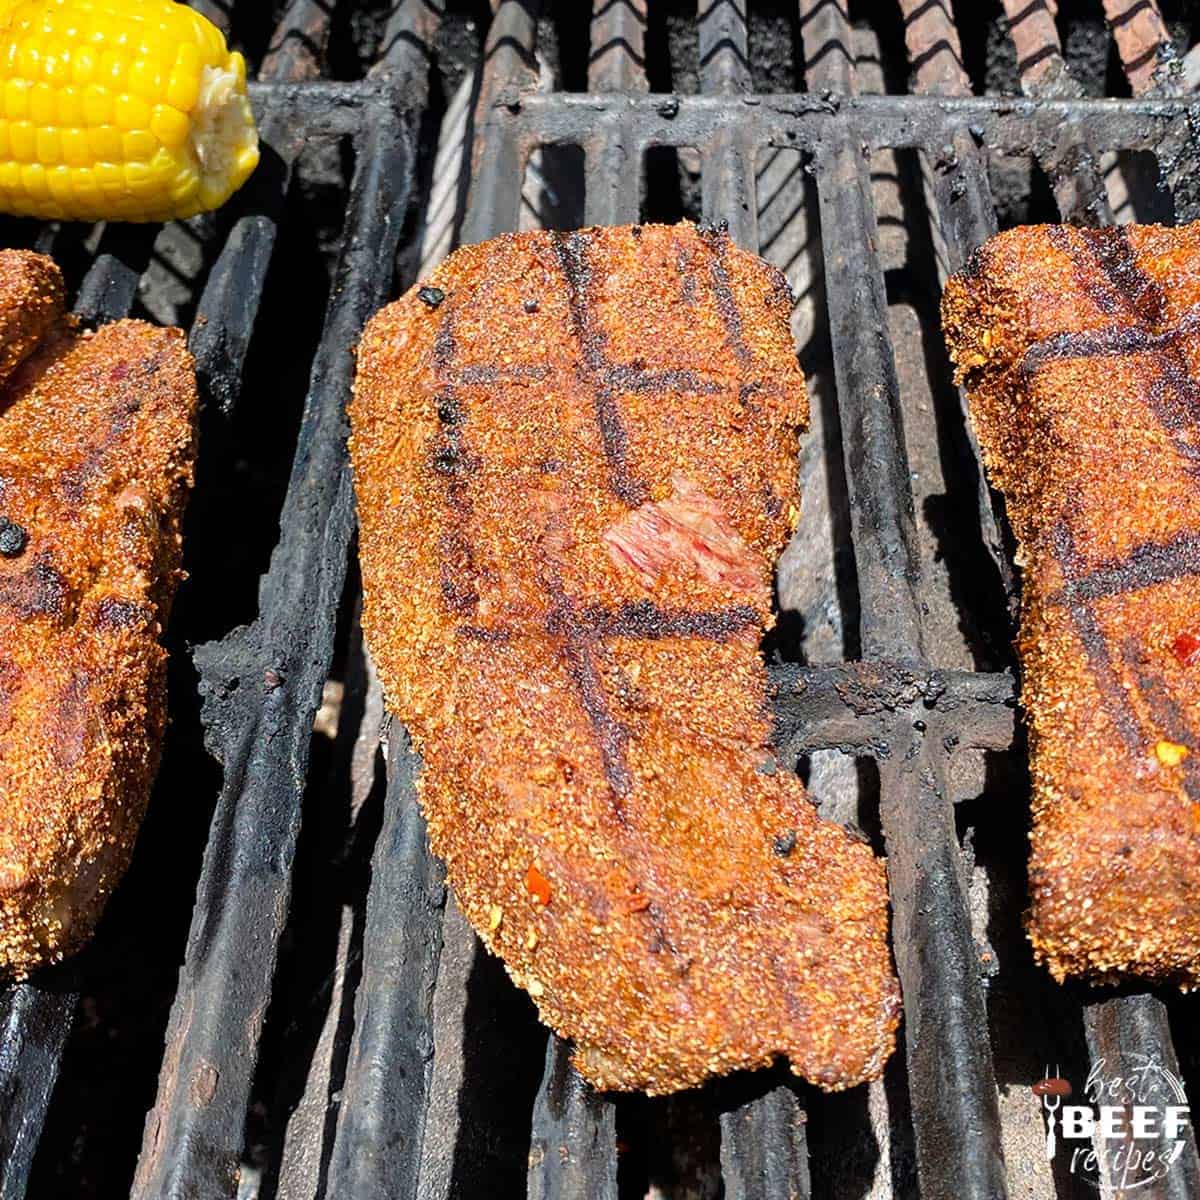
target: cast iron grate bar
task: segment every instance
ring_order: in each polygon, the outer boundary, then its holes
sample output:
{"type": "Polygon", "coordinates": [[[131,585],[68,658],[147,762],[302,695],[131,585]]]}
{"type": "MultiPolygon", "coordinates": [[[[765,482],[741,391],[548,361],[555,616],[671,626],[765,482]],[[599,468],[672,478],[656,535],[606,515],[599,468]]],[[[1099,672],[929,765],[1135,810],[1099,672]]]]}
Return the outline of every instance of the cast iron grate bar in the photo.
{"type": "MultiPolygon", "coordinates": [[[[228,412],[240,391],[241,373],[250,342],[284,204],[295,161],[305,143],[309,131],[295,120],[284,97],[269,93],[256,113],[263,150],[261,163],[250,183],[251,191],[237,201],[240,212],[226,236],[222,251],[211,269],[197,309],[203,318],[194,322],[189,339],[206,398],[228,412]]],[[[312,12],[311,0],[291,0],[271,44],[277,49],[263,61],[259,81],[297,82],[317,74],[310,56],[294,47],[311,45],[312,38],[322,42],[327,33],[331,10],[312,12]]]]}
{"type": "MultiPolygon", "coordinates": [[[[1163,1002],[1146,994],[1116,997],[1088,1005],[1084,1012],[1084,1028],[1093,1069],[1111,1063],[1106,1078],[1127,1074],[1139,1064],[1154,1063],[1178,1079],[1181,1071],[1172,1044],[1166,1008],[1163,1002]]],[[[1184,1151],[1165,1175],[1137,1187],[1136,1191],[1152,1200],[1190,1200],[1200,1194],[1200,1168],[1193,1125],[1189,1121],[1183,1133],[1184,1151]]],[[[1171,1150],[1174,1140],[1161,1131],[1148,1147],[1142,1141],[1138,1148],[1164,1155],[1171,1150]]],[[[1125,1105],[1125,1124],[1128,1129],[1133,1118],[1129,1106],[1125,1105]]],[[[1115,1147],[1110,1145],[1107,1152],[1116,1160],[1115,1147]]],[[[1109,1180],[1110,1185],[1119,1186],[1120,1180],[1109,1180]]]]}
{"type": "Polygon", "coordinates": [[[35,1152],[58,1074],[65,1043],[70,1033],[78,1000],[77,984],[70,968],[52,968],[32,980],[6,988],[0,996],[0,1200],[24,1200],[35,1152]]]}
{"type": "MultiPolygon", "coordinates": [[[[925,737],[926,722],[913,722],[907,734],[895,725],[888,755],[879,758],[880,816],[887,850],[894,953],[905,1000],[904,1031],[919,1177],[924,1195],[949,1200],[994,1200],[1006,1194],[995,1076],[952,802],[946,797],[942,748],[935,736],[925,737]],[[973,1130],[972,1145],[963,1145],[961,1130],[973,1130]]],[[[849,490],[853,545],[862,609],[860,636],[864,658],[925,656],[911,472],[904,441],[898,381],[888,331],[888,307],[882,271],[874,250],[877,234],[869,169],[860,143],[847,128],[817,150],[817,182],[835,375],[849,490]]],[[[807,86],[849,96],[855,91],[848,18],[841,4],[802,1],[807,86]]]]}
{"type": "Polygon", "coordinates": [[[412,168],[411,132],[396,113],[380,109],[364,128],[329,313],[313,368],[292,478],[281,519],[281,540],[260,590],[260,614],[254,625],[196,650],[209,744],[223,761],[225,776],[198,885],[197,902],[168,1032],[158,1099],[149,1117],[133,1195],[143,1197],[234,1194],[257,1043],[269,998],[279,938],[286,916],[311,728],[332,653],[334,625],[353,527],[353,505],[344,438],[344,411],[353,372],[353,348],[363,324],[388,295],[412,168]]]}
{"type": "Polygon", "coordinates": [[[645,67],[646,0],[593,0],[588,75],[589,90],[619,93],[644,92],[648,89],[645,67]]]}
{"type": "MultiPolygon", "coordinates": [[[[757,147],[737,121],[719,125],[701,145],[701,205],[705,220],[726,222],[732,239],[739,245],[758,252],[757,206],[755,192],[757,147]]],[[[751,92],[746,0],[698,0],[700,74],[701,94],[712,96],[736,96],[751,92]]]]}
{"type": "Polygon", "coordinates": [[[763,1096],[721,1113],[721,1164],[726,1200],[806,1200],[812,1193],[808,1160],[805,1115],[793,1090],[785,1085],[778,1085],[763,1096]]]}
{"type": "Polygon", "coordinates": [[[569,1063],[569,1045],[552,1034],[547,1043],[545,1071],[534,1105],[529,1163],[528,1200],[566,1200],[587,1196],[588,1200],[617,1200],[616,1112],[612,1102],[589,1088],[569,1063]]]}
{"type": "Polygon", "coordinates": [[[370,1200],[416,1197],[420,1180],[422,1145],[429,1102],[434,1046],[432,1009],[441,945],[445,901],[444,868],[429,852],[425,823],[417,804],[415,782],[419,765],[403,731],[394,724],[388,751],[388,778],[383,821],[373,856],[363,944],[363,972],[355,997],[355,1019],[325,1195],[370,1200]]]}

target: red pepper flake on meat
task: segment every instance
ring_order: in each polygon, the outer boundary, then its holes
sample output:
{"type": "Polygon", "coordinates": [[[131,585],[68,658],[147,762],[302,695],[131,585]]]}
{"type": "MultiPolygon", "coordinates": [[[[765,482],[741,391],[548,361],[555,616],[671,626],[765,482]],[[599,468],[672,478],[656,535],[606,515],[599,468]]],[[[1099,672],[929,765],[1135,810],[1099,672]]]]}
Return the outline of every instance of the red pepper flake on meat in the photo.
{"type": "Polygon", "coordinates": [[[550,904],[551,894],[551,888],[549,883],[536,866],[532,865],[528,868],[525,878],[525,885],[527,890],[536,901],[544,906],[550,904]]]}
{"type": "Polygon", "coordinates": [[[1174,655],[1181,665],[1188,667],[1200,665],[1200,634],[1189,632],[1184,632],[1174,639],[1172,650],[1174,655]]]}

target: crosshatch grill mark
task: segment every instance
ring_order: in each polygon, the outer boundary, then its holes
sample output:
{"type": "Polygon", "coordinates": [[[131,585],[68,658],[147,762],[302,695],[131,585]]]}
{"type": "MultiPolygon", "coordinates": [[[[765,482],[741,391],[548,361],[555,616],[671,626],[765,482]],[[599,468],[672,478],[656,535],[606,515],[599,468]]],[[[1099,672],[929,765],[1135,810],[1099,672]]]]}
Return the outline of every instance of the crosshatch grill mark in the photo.
{"type": "MultiPolygon", "coordinates": [[[[1154,358],[1157,368],[1148,388],[1150,406],[1181,455],[1194,462],[1200,455],[1200,449],[1181,437],[1181,432],[1200,429],[1200,387],[1192,377],[1178,342],[1200,324],[1193,309],[1170,330],[1159,328],[1167,312],[1166,298],[1158,284],[1139,267],[1125,227],[1070,232],[1056,227],[1049,230],[1051,244],[1070,255],[1078,283],[1103,312],[1113,314],[1123,307],[1139,324],[1082,333],[1055,335],[1032,346],[1021,363],[1021,372],[1031,375],[1047,362],[1066,357],[1088,358],[1144,354],[1154,358]],[[1088,258],[1081,258],[1077,237],[1087,246],[1088,258]],[[1095,277],[1098,266],[1104,282],[1095,277]]],[[[1111,719],[1131,754],[1143,754],[1154,739],[1180,728],[1184,716],[1159,683],[1140,667],[1140,654],[1122,654],[1124,664],[1157,728],[1148,733],[1113,661],[1094,604],[1105,596],[1131,593],[1177,579],[1200,578],[1200,534],[1182,532],[1166,543],[1142,543],[1122,559],[1085,570],[1064,512],[1051,535],[1051,545],[1063,571],[1064,585],[1060,600],[1068,609],[1111,719]]],[[[1193,763],[1184,773],[1188,796],[1200,794],[1200,764],[1193,763]]]]}
{"type": "Polygon", "coordinates": [[[615,394],[606,376],[610,364],[605,353],[606,336],[596,323],[590,297],[591,271],[587,259],[587,239],[578,233],[568,235],[556,232],[552,236],[554,249],[568,290],[568,301],[573,332],[579,346],[582,363],[581,378],[592,393],[594,408],[609,469],[610,485],[616,496],[633,509],[648,499],[646,484],[631,474],[628,462],[628,438],[622,422],[615,394]]]}
{"type": "MultiPolygon", "coordinates": [[[[711,610],[665,610],[648,600],[623,603],[615,607],[581,602],[567,594],[553,568],[542,579],[552,603],[545,621],[546,632],[560,639],[564,663],[595,739],[618,819],[624,823],[620,802],[632,792],[633,780],[627,761],[628,729],[611,710],[594,651],[610,639],[661,640],[665,638],[691,638],[722,642],[759,622],[753,606],[737,605],[711,610]]],[[[624,457],[627,441],[616,402],[615,391],[720,393],[730,385],[687,370],[649,371],[641,363],[610,363],[604,352],[604,333],[596,328],[587,293],[591,278],[585,235],[553,233],[553,243],[567,286],[572,321],[591,388],[614,493],[626,503],[648,491],[643,483],[630,477],[624,457]]],[[[544,378],[549,372],[540,367],[469,364],[454,366],[459,346],[453,328],[457,309],[450,295],[435,335],[432,357],[437,383],[436,408],[440,430],[429,463],[445,480],[448,515],[465,525],[474,513],[467,484],[483,465],[465,442],[466,407],[460,392],[463,387],[544,378]]],[[[479,605],[475,551],[464,529],[443,532],[438,544],[442,595],[452,611],[470,617],[479,605]]],[[[714,252],[713,295],[739,362],[750,360],[719,254],[728,238],[719,233],[707,239],[714,252]],[[723,278],[729,315],[723,310],[719,285],[723,278]]],[[[502,626],[486,626],[467,621],[455,631],[469,640],[500,645],[514,640],[518,631],[502,626]]],[[[766,386],[738,379],[739,394],[766,386]]]]}
{"type": "Polygon", "coordinates": [[[1127,354],[1142,353],[1151,357],[1157,365],[1147,387],[1147,401],[1171,439],[1175,451],[1190,462],[1200,466],[1200,447],[1181,434],[1200,432],[1200,387],[1191,376],[1185,356],[1179,344],[1187,331],[1183,326],[1196,320],[1189,312],[1180,323],[1179,331],[1161,329],[1167,314],[1166,298],[1159,285],[1139,267],[1124,226],[1077,232],[1087,247],[1088,258],[1081,258],[1079,242],[1066,230],[1053,226],[1048,234],[1050,243],[1070,256],[1079,286],[1104,313],[1115,314],[1122,310],[1137,323],[1131,330],[1143,338],[1142,346],[1122,351],[1127,354]]]}

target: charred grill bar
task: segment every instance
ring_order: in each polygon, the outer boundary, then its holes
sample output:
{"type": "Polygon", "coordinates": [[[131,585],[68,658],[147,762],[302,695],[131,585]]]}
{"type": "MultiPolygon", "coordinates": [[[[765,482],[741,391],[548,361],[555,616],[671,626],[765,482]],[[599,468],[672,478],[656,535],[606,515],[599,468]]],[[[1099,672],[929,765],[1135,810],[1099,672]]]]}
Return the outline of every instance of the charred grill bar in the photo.
{"type": "MultiPolygon", "coordinates": [[[[882,827],[890,857],[895,952],[905,992],[907,1075],[922,1196],[976,1200],[1008,1194],[988,1022],[947,775],[954,753],[1010,748],[1016,724],[1012,675],[940,668],[932,652],[904,432],[906,402],[894,355],[872,195],[870,153],[896,147],[919,151],[944,270],[954,270],[996,227],[986,151],[1031,155],[1044,167],[1064,218],[1104,223],[1138,201],[1138,178],[1118,151],[1151,151],[1172,185],[1196,166],[1194,118],[1155,4],[1104,3],[1135,99],[1083,100],[1064,63],[1050,4],[1007,4],[1025,99],[971,96],[950,0],[897,0],[913,75],[913,95],[860,95],[849,21],[842,0],[800,0],[798,24],[807,92],[753,95],[746,0],[702,0],[695,15],[700,93],[654,96],[647,85],[647,0],[595,0],[586,93],[538,91],[538,7],[533,0],[503,0],[489,25],[460,160],[468,191],[457,240],[476,241],[519,227],[527,162],[545,147],[580,149],[585,220],[612,224],[639,219],[645,154],[658,146],[699,153],[702,213],[751,251],[759,248],[758,162],[773,149],[802,154],[814,173],[861,614],[862,662],[774,667],[778,747],[786,759],[829,748],[873,759],[879,767],[882,827]]],[[[331,5],[291,0],[251,93],[269,154],[228,219],[207,221],[202,234],[221,241],[189,335],[210,409],[229,412],[243,402],[241,378],[292,172],[307,138],[352,137],[356,160],[332,297],[313,370],[276,551],[261,589],[257,622],[197,651],[208,741],[224,768],[159,1079],[132,1193],[137,1197],[234,1197],[255,1062],[288,909],[312,722],[331,657],[354,518],[343,436],[353,348],[364,320],[394,291],[392,266],[417,172],[416,140],[442,7],[436,0],[400,0],[388,14],[376,67],[356,84],[319,80],[331,5]]],[[[452,910],[415,801],[416,762],[400,728],[386,734],[387,781],[365,909],[343,1084],[314,1156],[310,1194],[372,1200],[430,1190],[429,1115],[467,1079],[473,1029],[435,1012],[446,960],[471,962],[475,939],[452,910]],[[451,1020],[450,1060],[434,1061],[440,1020],[451,1020]]],[[[70,964],[0,997],[0,1200],[22,1197],[77,1003],[70,964]]],[[[529,1195],[618,1197],[617,1104],[586,1089],[569,1067],[567,1046],[550,1036],[529,1135],[529,1195]]],[[[809,1196],[812,1186],[801,1097],[780,1085],[750,1099],[716,1099],[725,1194],[747,1200],[809,1196]]],[[[89,321],[111,320],[130,311],[158,230],[109,227],[75,305],[89,321]]],[[[1088,1002],[1082,1018],[1091,1057],[1142,1052],[1176,1063],[1165,1006],[1147,995],[1088,1002]]],[[[1013,603],[1015,580],[968,426],[959,437],[978,489],[978,532],[1013,603]]],[[[1146,1196],[1178,1200],[1200,1187],[1200,1164],[1191,1141],[1179,1170],[1146,1196]]],[[[1176,218],[1200,216],[1188,187],[1175,188],[1176,218]]],[[[229,4],[197,0],[195,7],[227,27],[229,4]]]]}

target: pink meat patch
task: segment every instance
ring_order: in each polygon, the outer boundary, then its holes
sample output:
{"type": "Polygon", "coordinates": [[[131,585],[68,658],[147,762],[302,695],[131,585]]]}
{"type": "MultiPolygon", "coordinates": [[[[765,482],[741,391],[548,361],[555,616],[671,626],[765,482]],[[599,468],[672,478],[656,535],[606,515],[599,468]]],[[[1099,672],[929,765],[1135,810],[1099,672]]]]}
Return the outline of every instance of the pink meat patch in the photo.
{"type": "Polygon", "coordinates": [[[673,495],[662,501],[644,503],[608,528],[603,537],[611,558],[619,568],[635,572],[647,588],[652,587],[661,574],[672,566],[689,568],[708,582],[738,591],[759,592],[764,586],[763,558],[749,547],[734,529],[721,505],[690,480],[678,475],[672,477],[673,495]]]}

